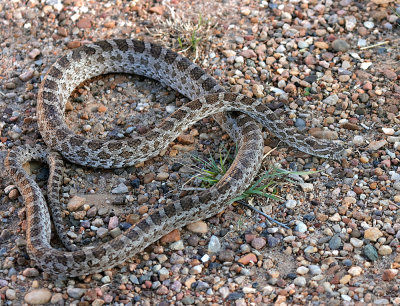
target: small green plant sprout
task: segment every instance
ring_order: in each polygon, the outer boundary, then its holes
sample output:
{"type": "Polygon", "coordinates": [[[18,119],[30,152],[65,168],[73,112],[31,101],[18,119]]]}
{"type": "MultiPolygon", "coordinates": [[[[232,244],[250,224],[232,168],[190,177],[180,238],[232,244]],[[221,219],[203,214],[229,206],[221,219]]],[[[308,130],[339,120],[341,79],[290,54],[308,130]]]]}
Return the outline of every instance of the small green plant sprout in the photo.
{"type": "Polygon", "coordinates": [[[218,160],[216,160],[210,153],[210,157],[206,160],[196,156],[191,157],[200,164],[200,167],[196,167],[195,170],[199,173],[195,176],[203,182],[202,187],[208,188],[216,184],[222,177],[226,173],[229,168],[229,164],[232,163],[233,159],[230,153],[226,149],[220,150],[218,160]]]}
{"type": "Polygon", "coordinates": [[[202,15],[199,15],[197,24],[187,23],[181,24],[182,28],[181,36],[178,36],[177,40],[180,50],[179,52],[184,53],[189,50],[195,53],[195,59],[199,58],[198,57],[198,47],[201,40],[208,35],[204,34],[208,32],[209,26],[209,21],[203,19],[202,15]]]}
{"type": "Polygon", "coordinates": [[[180,49],[183,49],[183,43],[181,38],[179,36],[177,39],[180,49]]]}
{"type": "Polygon", "coordinates": [[[308,96],[312,93],[310,93],[311,88],[310,87],[306,87],[304,90],[304,96],[308,96]]]}
{"type": "Polygon", "coordinates": [[[146,28],[147,32],[157,41],[165,42],[167,39],[173,44],[169,47],[173,49],[177,49],[178,53],[182,53],[191,58],[194,63],[199,58],[199,54],[204,53],[211,47],[210,41],[212,40],[214,28],[218,27],[218,21],[212,16],[208,14],[206,18],[202,15],[194,15],[183,10],[176,11],[174,7],[165,4],[165,6],[169,11],[169,18],[157,18],[157,25],[150,28],[146,28]]]}
{"type": "Polygon", "coordinates": [[[255,182],[246,190],[239,196],[229,201],[232,202],[231,203],[246,199],[250,197],[259,196],[271,199],[273,200],[282,201],[283,199],[277,195],[277,191],[275,187],[279,184],[279,180],[283,179],[292,184],[296,183],[289,177],[313,174],[319,171],[290,171],[275,167],[273,167],[268,170],[255,182]],[[272,190],[272,193],[267,191],[272,190]]]}
{"type": "MultiPolygon", "coordinates": [[[[285,224],[279,222],[248,204],[247,201],[256,197],[262,197],[273,200],[281,201],[283,200],[278,194],[278,190],[277,186],[285,183],[296,184],[296,182],[291,179],[303,175],[308,175],[319,172],[317,171],[290,171],[275,167],[272,167],[263,174],[248,188],[240,195],[230,200],[230,203],[236,202],[249,208],[266,217],[270,221],[283,227],[288,228],[285,224]]],[[[202,181],[201,188],[196,190],[203,190],[216,184],[228,170],[233,160],[233,156],[225,149],[219,151],[219,156],[216,160],[211,154],[207,160],[196,156],[191,157],[201,165],[194,168],[198,174],[193,177],[202,181]]]]}

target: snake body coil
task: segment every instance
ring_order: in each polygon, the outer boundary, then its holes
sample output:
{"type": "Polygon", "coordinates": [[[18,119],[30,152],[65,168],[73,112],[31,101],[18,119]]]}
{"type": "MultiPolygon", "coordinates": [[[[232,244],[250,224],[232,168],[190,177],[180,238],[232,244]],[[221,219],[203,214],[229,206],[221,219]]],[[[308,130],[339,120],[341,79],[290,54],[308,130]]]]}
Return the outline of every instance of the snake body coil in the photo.
{"type": "Polygon", "coordinates": [[[155,44],[129,39],[101,41],[69,51],[50,68],[40,87],[37,108],[39,129],[48,149],[41,146],[24,146],[11,150],[6,161],[6,165],[24,199],[27,209],[27,250],[34,262],[44,271],[71,276],[84,275],[101,271],[121,263],[174,229],[182,227],[189,223],[210,217],[225,209],[227,201],[237,196],[249,185],[259,170],[264,143],[258,121],[287,144],[309,154],[327,158],[340,159],[343,149],[338,145],[321,141],[309,136],[299,134],[276,117],[273,112],[260,102],[242,95],[225,92],[210,75],[181,55],[155,44]],[[238,153],[231,167],[218,183],[208,190],[185,197],[157,210],[112,240],[97,246],[77,249],[65,242],[71,251],[57,250],[50,245],[51,228],[49,212],[44,198],[37,184],[24,170],[22,165],[32,160],[41,160],[50,164],[50,174],[48,190],[48,199],[51,205],[53,219],[59,236],[65,241],[65,234],[61,233],[58,197],[63,173],[63,163],[60,154],[72,163],[99,168],[117,168],[135,164],[155,156],[188,127],[195,122],[213,114],[217,120],[238,143],[238,153]],[[64,123],[64,108],[70,93],[83,81],[106,73],[126,73],[142,75],[157,80],[193,100],[176,111],[153,130],[143,136],[121,140],[92,140],[73,133],[64,123]],[[236,110],[241,113],[224,113],[236,110]]]}

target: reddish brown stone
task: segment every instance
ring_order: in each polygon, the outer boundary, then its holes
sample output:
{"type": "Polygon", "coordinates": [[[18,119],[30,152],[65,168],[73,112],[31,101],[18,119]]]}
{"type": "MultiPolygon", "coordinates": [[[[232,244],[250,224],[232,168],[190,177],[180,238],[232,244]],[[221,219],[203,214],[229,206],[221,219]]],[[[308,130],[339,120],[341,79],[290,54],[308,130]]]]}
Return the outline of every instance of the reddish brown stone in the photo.
{"type": "Polygon", "coordinates": [[[315,65],[317,62],[316,58],[311,55],[308,55],[304,60],[305,64],[308,66],[315,65]]]}
{"type": "Polygon", "coordinates": [[[358,125],[350,123],[351,122],[346,122],[348,123],[344,123],[342,126],[342,128],[350,130],[358,130],[361,128],[358,125]]]}
{"type": "Polygon", "coordinates": [[[86,29],[91,28],[92,24],[91,20],[88,18],[81,18],[77,23],[77,27],[79,28],[86,29]]]}
{"type": "Polygon", "coordinates": [[[116,22],[114,21],[108,21],[110,22],[106,22],[104,25],[105,28],[107,28],[111,29],[115,27],[116,26],[116,22]]]}
{"type": "Polygon", "coordinates": [[[246,265],[250,263],[251,262],[256,263],[257,261],[257,256],[252,253],[248,253],[250,254],[247,254],[239,259],[238,262],[244,265],[246,265]]]}
{"type": "Polygon", "coordinates": [[[67,37],[68,35],[68,31],[63,27],[59,27],[57,30],[57,32],[60,36],[67,37]]]}
{"type": "Polygon", "coordinates": [[[389,281],[395,278],[398,273],[399,272],[395,269],[387,269],[383,271],[382,279],[385,281],[389,281]]]}
{"type": "Polygon", "coordinates": [[[358,195],[363,194],[363,189],[358,186],[354,186],[353,191],[358,195]]]}
{"type": "Polygon", "coordinates": [[[79,47],[80,47],[81,43],[80,41],[71,41],[67,43],[67,48],[72,49],[79,47]]]}
{"type": "Polygon", "coordinates": [[[177,229],[174,230],[168,234],[164,236],[160,239],[161,244],[165,244],[178,241],[181,239],[180,235],[180,231],[177,229]]]}
{"type": "Polygon", "coordinates": [[[194,137],[192,135],[185,134],[178,136],[178,138],[177,139],[179,143],[187,145],[189,144],[193,144],[195,141],[194,137]]]}
{"type": "Polygon", "coordinates": [[[151,8],[150,7],[149,12],[158,14],[159,15],[163,15],[164,11],[164,7],[162,6],[155,6],[151,8]]]}

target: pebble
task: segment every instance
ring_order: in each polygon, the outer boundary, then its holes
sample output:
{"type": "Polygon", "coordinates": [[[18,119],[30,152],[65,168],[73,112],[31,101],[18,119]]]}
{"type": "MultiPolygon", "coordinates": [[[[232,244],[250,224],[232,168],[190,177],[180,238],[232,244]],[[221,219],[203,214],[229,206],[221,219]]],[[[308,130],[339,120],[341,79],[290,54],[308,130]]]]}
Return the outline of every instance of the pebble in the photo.
{"type": "Polygon", "coordinates": [[[235,257],[235,252],[231,250],[227,249],[228,250],[221,250],[219,253],[218,257],[219,261],[224,262],[233,262],[233,261],[235,257]]]}
{"type": "Polygon", "coordinates": [[[392,248],[390,246],[386,245],[381,245],[383,246],[380,246],[378,250],[378,254],[382,256],[389,255],[392,253],[392,248]]]}
{"type": "Polygon", "coordinates": [[[109,231],[105,228],[102,227],[98,228],[98,229],[96,233],[99,238],[103,238],[107,236],[108,232],[109,231]]]}
{"type": "Polygon", "coordinates": [[[174,111],[175,113],[176,107],[173,105],[167,105],[166,108],[167,113],[172,114],[174,111]]]}
{"type": "MultiPolygon", "coordinates": [[[[306,123],[303,119],[299,118],[296,118],[295,123],[296,128],[297,128],[301,131],[305,129],[306,127],[306,123]]],[[[285,90],[286,91],[288,91],[286,87],[285,90]]]]}
{"type": "Polygon", "coordinates": [[[149,173],[145,175],[143,179],[143,183],[145,184],[149,184],[150,183],[154,180],[156,176],[155,173],[149,173]]]}
{"type": "Polygon", "coordinates": [[[300,49],[304,49],[309,47],[309,44],[305,41],[302,40],[298,42],[298,46],[300,49]]]}
{"type": "Polygon", "coordinates": [[[170,244],[169,247],[171,250],[180,251],[178,250],[183,250],[184,248],[183,241],[181,240],[179,240],[175,242],[170,244]]]}
{"type": "Polygon", "coordinates": [[[372,67],[372,62],[364,62],[360,64],[360,68],[364,70],[367,70],[371,65],[372,67]]]}
{"type": "Polygon", "coordinates": [[[203,221],[198,221],[187,225],[186,228],[190,231],[194,233],[204,234],[208,232],[208,228],[207,223],[206,223],[203,221]]]}
{"type": "Polygon", "coordinates": [[[348,272],[351,276],[356,277],[362,274],[363,271],[361,267],[355,266],[353,267],[351,267],[348,271],[348,272]]]}
{"type": "Polygon", "coordinates": [[[363,241],[359,239],[355,238],[351,238],[350,241],[350,242],[355,248],[359,248],[363,246],[363,241]]]}
{"type": "Polygon", "coordinates": [[[35,289],[29,292],[25,295],[24,300],[25,302],[31,305],[39,305],[48,303],[50,300],[52,295],[50,291],[50,290],[43,288],[41,289],[35,289]]]}
{"type": "Polygon", "coordinates": [[[355,135],[353,139],[353,144],[357,146],[360,146],[364,144],[364,140],[365,141],[363,136],[359,135],[355,135]]]}
{"type": "Polygon", "coordinates": [[[28,53],[29,58],[34,59],[40,55],[41,53],[42,52],[38,49],[36,48],[32,50],[28,53]]]}
{"type": "Polygon", "coordinates": [[[365,230],[364,234],[364,238],[369,240],[375,242],[381,237],[383,236],[383,234],[378,228],[372,227],[365,230]]]}
{"type": "Polygon", "coordinates": [[[139,196],[138,194],[138,198],[137,201],[138,199],[138,204],[142,204],[148,202],[149,198],[147,195],[140,194],[139,196]]]}
{"type": "Polygon", "coordinates": [[[169,291],[169,289],[165,286],[164,285],[160,286],[156,291],[156,294],[161,295],[167,295],[169,291]]]}
{"type": "Polygon", "coordinates": [[[302,287],[306,286],[307,282],[305,278],[301,276],[296,278],[295,278],[293,282],[296,286],[302,287]]]}
{"type": "Polygon", "coordinates": [[[302,188],[303,192],[309,192],[313,191],[314,187],[314,185],[310,183],[300,183],[300,187],[302,188]]]}
{"type": "Polygon", "coordinates": [[[113,194],[117,194],[128,193],[128,187],[123,183],[121,183],[111,191],[113,194]]]}
{"type": "Polygon", "coordinates": [[[85,294],[86,290],[87,289],[77,288],[69,288],[67,289],[67,293],[71,298],[75,299],[79,299],[85,294]]]}
{"type": "Polygon", "coordinates": [[[257,237],[255,238],[251,241],[251,243],[252,247],[258,250],[262,249],[266,244],[266,240],[263,238],[257,237]]]}
{"type": "Polygon", "coordinates": [[[397,80],[397,76],[396,72],[390,69],[386,69],[382,71],[383,75],[388,79],[393,81],[397,80]]]}
{"type": "Polygon", "coordinates": [[[160,241],[163,244],[171,243],[172,242],[176,242],[180,240],[181,239],[180,232],[178,229],[175,229],[161,238],[160,241]]]}
{"type": "Polygon", "coordinates": [[[208,252],[211,253],[219,253],[221,249],[221,244],[218,238],[214,235],[212,235],[209,242],[208,247],[208,252]]]}
{"type": "Polygon", "coordinates": [[[277,53],[285,53],[286,51],[286,49],[284,45],[280,45],[276,50],[277,53]]]}
{"type": "Polygon", "coordinates": [[[257,263],[257,257],[252,253],[248,253],[250,254],[247,254],[239,259],[238,262],[244,265],[248,265],[250,262],[257,263]]]}
{"type": "Polygon", "coordinates": [[[287,200],[285,203],[286,208],[290,209],[294,209],[296,207],[297,203],[297,201],[295,200],[287,200]]]}
{"type": "Polygon", "coordinates": [[[228,287],[223,287],[219,288],[218,292],[219,292],[222,298],[223,299],[225,300],[229,294],[230,292],[228,287]]]}
{"type": "Polygon", "coordinates": [[[250,49],[244,50],[239,54],[245,58],[253,58],[257,57],[257,55],[253,50],[250,49]]]}
{"type": "Polygon", "coordinates": [[[297,232],[303,233],[307,231],[308,228],[307,227],[303,222],[299,221],[298,221],[296,225],[295,230],[297,232]]]}
{"type": "Polygon", "coordinates": [[[357,22],[357,19],[353,16],[346,16],[345,19],[345,25],[346,29],[350,32],[352,32],[356,26],[357,22]]]}
{"type": "Polygon", "coordinates": [[[387,141],[383,139],[384,140],[375,141],[371,141],[369,145],[368,144],[368,149],[372,151],[376,151],[378,150],[387,144],[387,141]]]}
{"type": "Polygon", "coordinates": [[[244,62],[244,57],[242,56],[236,56],[235,58],[235,62],[241,64],[245,63],[244,62]]]}
{"type": "Polygon", "coordinates": [[[367,46],[367,41],[364,39],[360,38],[357,43],[357,46],[361,48],[367,46]]]}
{"type": "Polygon", "coordinates": [[[160,282],[162,282],[167,279],[169,278],[169,273],[168,269],[167,269],[164,267],[162,268],[158,271],[159,277],[160,282]]]}
{"type": "Polygon", "coordinates": [[[32,69],[30,69],[26,71],[19,75],[19,79],[24,82],[26,82],[33,78],[34,74],[34,70],[32,69]]]}
{"type": "Polygon", "coordinates": [[[27,277],[35,277],[39,275],[39,271],[37,269],[33,268],[28,268],[24,270],[22,274],[27,277]]]}
{"type": "Polygon", "coordinates": [[[339,281],[339,283],[343,285],[348,283],[351,279],[351,275],[346,274],[346,275],[343,276],[339,281]]]}
{"type": "Polygon", "coordinates": [[[372,29],[374,27],[374,23],[371,21],[367,21],[362,24],[368,29],[372,29]]]}
{"type": "Polygon", "coordinates": [[[281,241],[282,240],[273,236],[269,235],[267,238],[267,241],[268,247],[272,248],[275,247],[280,244],[281,241]]]}
{"type": "Polygon", "coordinates": [[[167,179],[168,179],[169,175],[169,173],[165,172],[161,172],[157,174],[156,179],[158,181],[163,181],[167,179]]]}
{"type": "Polygon", "coordinates": [[[336,103],[337,103],[339,99],[337,95],[336,94],[332,94],[334,95],[331,95],[324,99],[322,102],[327,104],[330,105],[336,105],[336,103]]]}
{"type": "Polygon", "coordinates": [[[329,246],[331,250],[336,250],[340,248],[342,244],[341,238],[337,235],[335,235],[330,239],[329,244],[329,246]]]}
{"type": "Polygon", "coordinates": [[[303,266],[299,267],[296,269],[296,273],[300,275],[304,275],[308,273],[309,271],[310,270],[306,267],[303,266]]]}
{"type": "Polygon", "coordinates": [[[311,274],[314,275],[320,275],[322,271],[320,267],[317,265],[312,265],[308,266],[309,269],[311,274]]]}
{"type": "Polygon", "coordinates": [[[91,125],[85,124],[87,125],[83,125],[82,130],[86,132],[88,132],[92,129],[91,125]]]}
{"type": "Polygon", "coordinates": [[[265,96],[263,91],[264,89],[262,85],[254,84],[252,87],[253,94],[254,94],[256,98],[263,98],[265,96]]]}
{"type": "Polygon", "coordinates": [[[63,302],[63,295],[60,293],[55,293],[51,298],[50,303],[52,304],[56,304],[61,303],[62,300],[63,302]]]}
{"type": "Polygon", "coordinates": [[[225,57],[227,57],[227,58],[236,56],[236,52],[232,50],[223,50],[222,52],[225,57]]]}
{"type": "Polygon", "coordinates": [[[325,42],[319,41],[318,41],[314,43],[315,46],[320,49],[327,49],[329,48],[329,44],[325,42]]]}
{"type": "Polygon", "coordinates": [[[393,128],[382,128],[383,133],[386,135],[394,135],[395,131],[393,128]]]}
{"type": "Polygon", "coordinates": [[[350,46],[345,40],[339,39],[336,40],[332,42],[332,47],[335,51],[339,52],[345,52],[349,50],[350,48],[350,46]]]}
{"type": "Polygon", "coordinates": [[[108,225],[108,230],[110,230],[114,229],[118,226],[119,222],[118,217],[116,216],[114,216],[110,218],[108,225]]]}
{"type": "Polygon", "coordinates": [[[370,260],[372,261],[376,261],[378,258],[378,254],[376,250],[373,245],[368,244],[363,248],[363,252],[366,257],[370,260]]]}
{"type": "Polygon", "coordinates": [[[107,275],[101,278],[101,282],[104,284],[110,283],[111,281],[110,276],[107,275]]]}
{"type": "Polygon", "coordinates": [[[385,269],[383,272],[382,276],[382,280],[386,281],[390,281],[396,278],[397,275],[399,271],[397,270],[399,269],[385,269]]]}
{"type": "Polygon", "coordinates": [[[195,303],[195,299],[193,297],[189,296],[185,296],[182,300],[182,303],[185,305],[193,305],[195,303]]]}
{"type": "Polygon", "coordinates": [[[307,246],[304,250],[304,252],[308,254],[312,253],[316,253],[318,250],[319,249],[313,246],[307,246]]]}
{"type": "Polygon", "coordinates": [[[76,211],[82,206],[85,204],[86,200],[85,198],[77,196],[73,196],[69,201],[67,205],[67,209],[70,211],[76,211]]]}
{"type": "Polygon", "coordinates": [[[16,299],[16,291],[12,289],[7,289],[5,293],[6,297],[8,300],[12,300],[16,299]]]}
{"type": "Polygon", "coordinates": [[[193,266],[190,270],[189,273],[193,275],[196,275],[202,273],[203,267],[202,265],[195,265],[197,266],[193,266]]]}

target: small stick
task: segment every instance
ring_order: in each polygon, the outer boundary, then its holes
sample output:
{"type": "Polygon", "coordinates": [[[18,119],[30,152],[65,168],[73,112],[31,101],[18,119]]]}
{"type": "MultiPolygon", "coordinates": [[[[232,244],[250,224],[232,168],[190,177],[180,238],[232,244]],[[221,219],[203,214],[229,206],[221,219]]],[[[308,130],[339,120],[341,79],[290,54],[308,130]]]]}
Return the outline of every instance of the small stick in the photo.
{"type": "Polygon", "coordinates": [[[244,201],[242,200],[238,200],[240,201],[235,201],[238,203],[244,206],[253,210],[267,218],[270,222],[276,223],[278,225],[283,227],[287,229],[291,229],[288,226],[274,219],[268,215],[259,210],[248,204],[244,201]]]}
{"type": "Polygon", "coordinates": [[[372,45],[364,47],[361,47],[360,50],[364,50],[376,47],[387,44],[391,41],[385,41],[383,42],[382,42],[372,45]]]}

